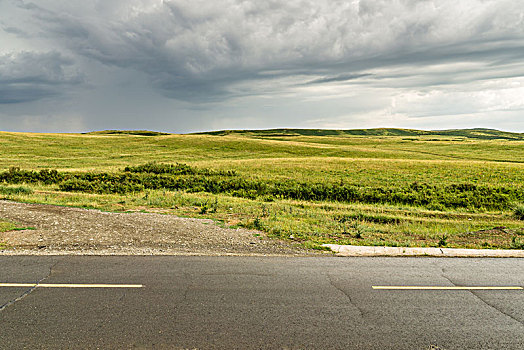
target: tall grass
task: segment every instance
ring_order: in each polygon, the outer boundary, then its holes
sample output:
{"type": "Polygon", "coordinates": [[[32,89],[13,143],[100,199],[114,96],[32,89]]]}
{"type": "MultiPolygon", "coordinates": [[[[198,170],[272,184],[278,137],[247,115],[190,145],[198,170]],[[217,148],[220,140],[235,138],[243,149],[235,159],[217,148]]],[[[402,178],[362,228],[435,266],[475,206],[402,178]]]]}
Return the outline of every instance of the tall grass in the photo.
{"type": "Polygon", "coordinates": [[[524,204],[519,204],[515,206],[514,213],[515,217],[520,220],[524,220],[524,204]]]}
{"type": "Polygon", "coordinates": [[[28,186],[8,186],[0,185],[0,194],[5,195],[27,194],[32,194],[33,190],[32,189],[27,187],[28,186]]]}

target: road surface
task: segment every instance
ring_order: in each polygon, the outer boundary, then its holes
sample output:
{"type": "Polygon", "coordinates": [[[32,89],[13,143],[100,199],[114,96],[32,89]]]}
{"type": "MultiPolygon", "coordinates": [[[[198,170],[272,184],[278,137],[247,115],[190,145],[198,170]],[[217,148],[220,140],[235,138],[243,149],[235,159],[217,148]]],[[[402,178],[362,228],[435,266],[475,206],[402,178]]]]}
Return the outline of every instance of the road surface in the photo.
{"type": "Polygon", "coordinates": [[[0,283],[27,283],[19,286],[6,285],[0,288],[0,349],[83,349],[162,348],[177,349],[518,349],[524,349],[524,290],[518,288],[524,287],[524,259],[354,258],[239,257],[151,256],[102,257],[86,256],[0,256],[0,283]],[[464,287],[506,287],[514,289],[470,290],[397,290],[372,288],[389,286],[464,287]],[[100,284],[127,285],[122,288],[107,288],[100,284]]]}

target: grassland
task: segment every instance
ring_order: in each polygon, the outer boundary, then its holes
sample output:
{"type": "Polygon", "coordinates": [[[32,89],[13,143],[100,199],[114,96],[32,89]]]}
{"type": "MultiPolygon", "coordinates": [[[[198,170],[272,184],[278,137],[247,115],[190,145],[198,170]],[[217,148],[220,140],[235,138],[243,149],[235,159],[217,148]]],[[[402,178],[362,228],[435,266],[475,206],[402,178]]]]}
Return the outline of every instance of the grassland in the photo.
{"type": "Polygon", "coordinates": [[[524,243],[524,225],[518,211],[524,201],[524,135],[480,129],[432,132],[392,129],[377,129],[370,131],[348,132],[287,130],[232,132],[185,135],[170,135],[142,132],[131,134],[119,132],[83,134],[58,134],[0,133],[0,172],[7,173],[11,167],[18,167],[18,175],[30,170],[36,174],[43,169],[56,169],[59,178],[47,181],[8,177],[0,185],[0,196],[13,200],[94,208],[115,211],[141,210],[215,219],[219,224],[244,226],[266,231],[277,237],[299,241],[308,246],[337,242],[344,244],[404,246],[439,246],[480,248],[521,248],[524,243]],[[150,162],[165,164],[187,163],[190,172],[175,174],[123,171],[150,162]],[[136,187],[100,186],[101,178],[118,184],[124,181],[135,183],[136,187]]]}

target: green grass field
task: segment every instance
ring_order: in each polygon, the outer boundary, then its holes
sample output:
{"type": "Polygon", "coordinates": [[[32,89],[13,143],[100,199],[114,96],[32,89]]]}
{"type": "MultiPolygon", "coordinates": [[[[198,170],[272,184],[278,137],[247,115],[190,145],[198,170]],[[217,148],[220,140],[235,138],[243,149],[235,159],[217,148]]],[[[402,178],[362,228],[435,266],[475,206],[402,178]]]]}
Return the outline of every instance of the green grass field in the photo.
{"type": "Polygon", "coordinates": [[[170,135],[147,132],[99,132],[87,134],[41,134],[0,132],[0,170],[4,176],[0,186],[0,196],[11,200],[95,208],[114,211],[136,210],[162,212],[184,216],[212,218],[222,225],[250,227],[268,232],[277,237],[303,242],[306,246],[317,247],[322,243],[403,246],[436,246],[482,248],[521,248],[524,243],[524,222],[518,213],[524,202],[524,135],[483,129],[434,132],[392,129],[353,131],[295,130],[237,131],[182,135],[170,135]],[[165,164],[183,163],[189,166],[186,173],[166,173],[161,168],[156,174],[149,170],[123,171],[127,168],[152,163],[165,164]],[[41,169],[55,169],[57,175],[52,179],[41,169]],[[130,182],[133,186],[123,187],[121,182],[130,182]]]}

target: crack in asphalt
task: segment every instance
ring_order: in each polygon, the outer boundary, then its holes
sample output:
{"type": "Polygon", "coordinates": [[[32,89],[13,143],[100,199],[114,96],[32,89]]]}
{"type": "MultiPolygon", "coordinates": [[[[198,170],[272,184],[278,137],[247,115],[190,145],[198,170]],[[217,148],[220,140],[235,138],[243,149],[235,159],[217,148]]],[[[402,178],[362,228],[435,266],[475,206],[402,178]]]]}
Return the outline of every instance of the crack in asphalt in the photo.
{"type": "Polygon", "coordinates": [[[473,295],[485,304],[496,310],[506,316],[512,319],[522,325],[524,325],[524,322],[516,318],[512,315],[498,308],[494,305],[488,302],[478,295],[476,294],[479,293],[471,290],[470,291],[472,295],[473,295]]]}
{"type": "Polygon", "coordinates": [[[35,286],[32,287],[27,290],[15,299],[11,300],[0,306],[0,312],[7,308],[8,307],[23,299],[34,291],[38,286],[41,283],[50,277],[52,273],[53,269],[59,262],[57,261],[51,266],[50,266],[48,274],[36,282],[35,286]]]}
{"type": "Polygon", "coordinates": [[[355,303],[353,301],[351,297],[348,293],[335,283],[331,275],[328,273],[326,275],[329,281],[331,286],[332,286],[339,291],[344,294],[344,295],[349,301],[352,306],[358,311],[361,318],[364,318],[364,313],[360,307],[355,303]]]}
{"type": "MultiPolygon", "coordinates": [[[[473,290],[468,290],[472,295],[478,299],[483,303],[488,306],[494,309],[500,313],[508,317],[522,325],[524,325],[524,322],[516,318],[512,315],[500,309],[496,306],[488,302],[478,295],[476,294],[479,293],[473,290]]],[[[450,278],[443,274],[441,276],[446,279],[455,286],[457,286],[450,278]]]]}
{"type": "MultiPolygon", "coordinates": [[[[189,281],[184,291],[182,299],[180,304],[186,301],[190,290],[193,284],[193,280],[191,274],[187,273],[184,273],[184,277],[189,281]]],[[[180,305],[177,305],[177,309],[178,307],[180,305]]]]}

